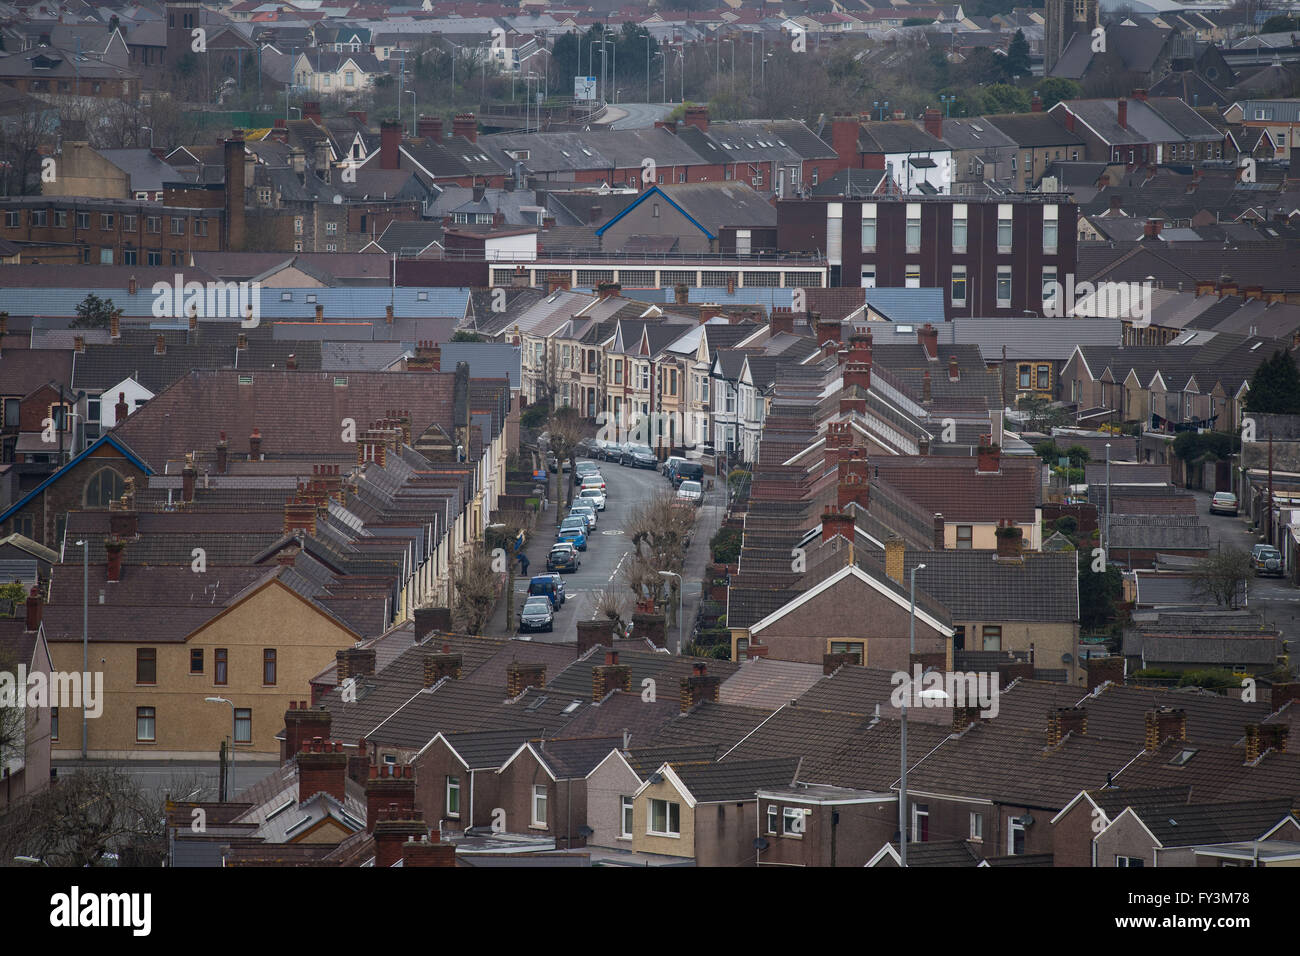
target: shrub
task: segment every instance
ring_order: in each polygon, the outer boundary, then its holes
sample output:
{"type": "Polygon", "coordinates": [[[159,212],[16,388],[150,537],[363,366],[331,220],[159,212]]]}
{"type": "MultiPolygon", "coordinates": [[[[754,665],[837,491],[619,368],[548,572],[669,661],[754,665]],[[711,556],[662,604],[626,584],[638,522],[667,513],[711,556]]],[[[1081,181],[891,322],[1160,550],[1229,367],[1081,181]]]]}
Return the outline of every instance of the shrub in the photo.
{"type": "Polygon", "coordinates": [[[721,528],[710,541],[713,564],[733,564],[738,560],[741,548],[742,536],[741,530],[732,528],[721,528]]]}

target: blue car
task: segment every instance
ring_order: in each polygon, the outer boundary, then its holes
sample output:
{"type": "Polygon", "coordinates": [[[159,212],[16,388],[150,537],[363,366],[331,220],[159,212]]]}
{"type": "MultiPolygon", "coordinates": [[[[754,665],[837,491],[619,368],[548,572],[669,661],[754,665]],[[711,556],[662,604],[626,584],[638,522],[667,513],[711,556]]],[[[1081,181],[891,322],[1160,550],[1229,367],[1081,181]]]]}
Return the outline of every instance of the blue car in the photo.
{"type": "Polygon", "coordinates": [[[580,519],[566,519],[557,534],[556,542],[570,542],[580,551],[587,551],[587,537],[584,522],[580,519]]]}

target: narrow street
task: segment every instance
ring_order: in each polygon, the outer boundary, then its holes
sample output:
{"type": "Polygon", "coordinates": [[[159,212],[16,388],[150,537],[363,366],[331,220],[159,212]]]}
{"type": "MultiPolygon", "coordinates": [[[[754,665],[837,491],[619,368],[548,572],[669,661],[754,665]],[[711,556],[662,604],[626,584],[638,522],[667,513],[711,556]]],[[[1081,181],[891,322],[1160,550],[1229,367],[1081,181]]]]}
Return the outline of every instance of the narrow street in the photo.
{"type": "MultiPolygon", "coordinates": [[[[592,602],[611,585],[626,598],[629,615],[633,605],[631,592],[621,580],[620,569],[632,548],[625,535],[625,521],[635,504],[657,494],[671,491],[671,485],[658,471],[622,466],[613,462],[597,462],[607,485],[608,503],[591,535],[587,551],[580,553],[581,567],[575,572],[563,575],[568,600],[556,613],[554,631],[525,634],[536,643],[559,643],[576,641],[578,620],[592,617],[592,602]]],[[[715,479],[713,491],[707,491],[698,510],[696,528],[684,567],[683,628],[676,626],[676,605],[668,612],[668,648],[675,653],[679,651],[679,632],[688,643],[702,596],[701,578],[709,558],[708,542],[720,525],[726,502],[725,486],[715,479]]],[[[546,557],[555,538],[556,505],[553,501],[542,515],[525,549],[531,575],[545,572],[546,557]]],[[[514,636],[519,612],[527,593],[528,579],[517,574],[513,616],[507,621],[504,600],[498,607],[484,633],[495,636],[514,636]]]]}

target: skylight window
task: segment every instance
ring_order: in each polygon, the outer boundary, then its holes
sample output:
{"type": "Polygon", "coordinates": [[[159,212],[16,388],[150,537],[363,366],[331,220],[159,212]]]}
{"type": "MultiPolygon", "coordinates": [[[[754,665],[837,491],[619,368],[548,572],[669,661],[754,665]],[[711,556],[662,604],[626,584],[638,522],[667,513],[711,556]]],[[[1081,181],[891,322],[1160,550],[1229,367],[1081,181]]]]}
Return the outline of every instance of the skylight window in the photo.
{"type": "Polygon", "coordinates": [[[563,713],[567,714],[571,713],[580,707],[582,702],[581,700],[574,700],[568,705],[564,709],[563,713]]]}
{"type": "Polygon", "coordinates": [[[1197,753],[1196,749],[1187,748],[1180,751],[1170,762],[1173,766],[1183,766],[1197,753]]]}
{"type": "Polygon", "coordinates": [[[269,821],[294,805],[296,801],[292,796],[284,802],[284,803],[268,813],[265,819],[269,821]]]}

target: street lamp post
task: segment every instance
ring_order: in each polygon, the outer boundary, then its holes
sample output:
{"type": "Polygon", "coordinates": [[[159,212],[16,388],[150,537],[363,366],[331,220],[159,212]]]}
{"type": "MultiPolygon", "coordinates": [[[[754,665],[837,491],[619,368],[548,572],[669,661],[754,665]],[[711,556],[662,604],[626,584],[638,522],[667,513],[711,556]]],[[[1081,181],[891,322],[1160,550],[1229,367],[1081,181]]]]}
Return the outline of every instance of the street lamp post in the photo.
{"type": "MultiPolygon", "coordinates": [[[[83,661],[82,678],[83,684],[88,678],[88,552],[89,543],[88,539],[78,540],[75,544],[83,548],[83,661]]],[[[85,706],[86,702],[83,687],[82,714],[82,741],[81,754],[83,762],[87,759],[88,743],[88,721],[85,706]]]]}
{"type": "Polygon", "coordinates": [[[669,571],[660,571],[659,574],[666,577],[673,577],[677,579],[679,595],[678,624],[679,630],[679,644],[677,652],[680,656],[682,652],[684,638],[683,621],[683,599],[684,583],[680,574],[669,571]]]}
{"type": "Polygon", "coordinates": [[[406,90],[405,92],[412,96],[412,139],[416,138],[417,132],[417,95],[415,90],[406,90]]]}
{"type": "Polygon", "coordinates": [[[232,801],[236,793],[235,782],[235,749],[236,727],[236,710],[232,701],[222,697],[207,697],[204,702],[215,703],[224,703],[230,705],[232,712],[232,730],[229,769],[229,784],[228,792],[232,801]]]}
{"type": "Polygon", "coordinates": [[[1110,500],[1111,481],[1110,478],[1110,455],[1111,443],[1106,443],[1106,500],[1105,533],[1103,555],[1105,561],[1109,563],[1109,554],[1110,534],[1109,536],[1111,507],[1110,500]]]}
{"type": "Polygon", "coordinates": [[[150,149],[152,150],[154,146],[153,130],[151,126],[143,126],[139,127],[144,130],[148,130],[150,134],[150,149]]]}
{"type": "MultiPolygon", "coordinates": [[[[910,674],[909,676],[908,692],[903,695],[900,725],[900,780],[899,803],[899,831],[900,867],[906,867],[907,848],[907,787],[906,782],[907,760],[906,754],[907,734],[907,699],[911,695],[910,674]]],[[[909,655],[907,666],[910,672],[912,656],[915,652],[916,572],[925,568],[926,564],[919,564],[910,571],[911,595],[909,623],[909,655]]]]}

